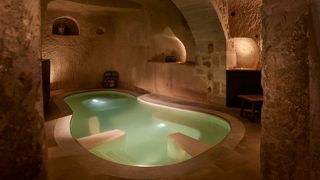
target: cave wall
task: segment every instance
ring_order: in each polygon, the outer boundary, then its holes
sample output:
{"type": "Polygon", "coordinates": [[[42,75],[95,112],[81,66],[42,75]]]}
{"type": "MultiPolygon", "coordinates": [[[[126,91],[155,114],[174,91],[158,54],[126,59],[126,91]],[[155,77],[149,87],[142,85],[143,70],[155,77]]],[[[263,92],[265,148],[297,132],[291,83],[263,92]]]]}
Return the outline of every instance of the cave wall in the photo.
{"type": "Polygon", "coordinates": [[[42,55],[44,59],[51,59],[51,89],[58,89],[83,88],[90,88],[99,87],[101,83],[103,74],[106,69],[110,68],[110,60],[113,56],[112,51],[113,47],[112,44],[114,40],[113,34],[115,30],[114,23],[110,16],[106,15],[101,15],[101,12],[86,7],[71,3],[72,7],[64,6],[60,3],[56,7],[53,1],[48,6],[45,24],[45,33],[43,37],[42,55]],[[75,21],[78,25],[80,31],[80,35],[72,36],[52,35],[52,26],[55,19],[60,17],[66,17],[75,21]],[[105,33],[101,35],[96,33],[97,29],[102,29],[105,33]],[[88,12],[84,14],[81,10],[88,12]]]}
{"type": "Polygon", "coordinates": [[[264,94],[264,102],[262,112],[262,118],[261,122],[262,126],[261,137],[261,166],[263,179],[310,179],[309,135],[310,131],[309,126],[310,119],[309,84],[309,65],[308,44],[309,9],[308,2],[303,0],[295,1],[289,0],[279,1],[263,1],[262,17],[264,37],[263,50],[263,69],[262,78],[264,94]]]}
{"type": "Polygon", "coordinates": [[[309,52],[310,52],[309,58],[310,58],[309,64],[310,72],[310,83],[309,89],[310,97],[310,124],[309,122],[310,130],[310,145],[311,165],[310,169],[311,169],[310,179],[315,180],[320,179],[320,132],[320,95],[319,97],[320,91],[320,32],[320,18],[319,14],[320,10],[320,2],[315,0],[310,2],[310,7],[312,15],[311,16],[312,22],[310,25],[311,32],[310,35],[309,52]]]}
{"type": "Polygon", "coordinates": [[[88,5],[72,2],[51,1],[48,6],[46,17],[45,31],[42,54],[44,59],[51,59],[51,89],[90,88],[101,87],[102,77],[103,72],[110,69],[120,71],[120,86],[127,88],[141,88],[156,93],[168,96],[187,98],[207,101],[216,95],[223,104],[225,99],[225,39],[218,17],[213,30],[215,34],[209,38],[201,35],[201,28],[196,37],[190,25],[171,1],[155,1],[141,1],[141,7],[127,8],[88,5]],[[51,31],[52,25],[55,19],[63,16],[73,19],[78,23],[80,30],[80,36],[66,36],[52,35],[51,31]],[[172,37],[177,38],[185,46],[186,58],[187,63],[182,64],[172,63],[163,63],[163,55],[170,55],[170,51],[179,58],[184,56],[178,41],[171,41],[172,37]],[[99,27],[105,30],[104,34],[99,35],[95,32],[99,27]]]}
{"type": "Polygon", "coordinates": [[[231,37],[246,37],[254,39],[260,46],[261,48],[262,33],[261,12],[262,0],[257,0],[253,1],[247,0],[229,0],[228,3],[228,10],[229,18],[228,20],[230,33],[231,37]]]}
{"type": "MultiPolygon", "coordinates": [[[[253,1],[249,0],[228,0],[228,20],[230,37],[229,46],[229,52],[231,56],[236,53],[236,61],[243,62],[247,60],[240,57],[242,56],[238,56],[239,50],[234,46],[238,38],[251,38],[256,44],[259,48],[257,49],[257,53],[259,53],[259,57],[250,57],[255,59],[257,66],[247,67],[244,68],[248,68],[261,69],[261,60],[262,40],[263,42],[262,33],[262,23],[261,12],[262,0],[257,0],[253,1]]],[[[237,68],[242,68],[242,67],[230,62],[230,68],[234,67],[237,68]]],[[[229,60],[233,61],[234,57],[229,60]]]]}
{"type": "Polygon", "coordinates": [[[1,9],[0,14],[0,25],[1,29],[0,34],[0,111],[0,174],[1,179],[46,179],[47,175],[46,165],[47,153],[44,129],[44,123],[42,97],[40,49],[40,29],[41,22],[40,1],[30,0],[16,0],[18,1],[2,0],[0,4],[1,9]]]}

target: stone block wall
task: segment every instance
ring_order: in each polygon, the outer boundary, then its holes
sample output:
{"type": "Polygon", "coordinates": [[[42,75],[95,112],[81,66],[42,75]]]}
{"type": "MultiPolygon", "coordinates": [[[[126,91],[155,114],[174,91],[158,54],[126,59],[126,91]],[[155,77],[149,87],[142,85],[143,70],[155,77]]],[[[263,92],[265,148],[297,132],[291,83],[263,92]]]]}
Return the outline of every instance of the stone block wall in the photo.
{"type": "Polygon", "coordinates": [[[195,39],[196,43],[196,66],[194,70],[194,75],[199,77],[206,83],[207,87],[207,99],[210,101],[222,104],[225,104],[226,92],[226,77],[225,73],[226,67],[226,49],[227,47],[225,34],[221,23],[218,15],[215,9],[209,0],[201,0],[197,1],[189,0],[172,0],[182,13],[186,19],[195,39]]]}

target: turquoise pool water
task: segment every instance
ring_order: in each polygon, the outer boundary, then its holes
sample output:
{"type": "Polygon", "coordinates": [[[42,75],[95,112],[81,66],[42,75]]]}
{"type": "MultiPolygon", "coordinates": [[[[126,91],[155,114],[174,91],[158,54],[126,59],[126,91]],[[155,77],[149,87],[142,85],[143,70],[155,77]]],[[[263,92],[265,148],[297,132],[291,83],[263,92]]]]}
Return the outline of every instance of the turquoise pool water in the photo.
{"type": "Polygon", "coordinates": [[[223,140],[230,130],[229,124],[221,118],[208,114],[185,110],[181,110],[168,107],[163,107],[142,102],[135,97],[125,93],[112,91],[98,91],[77,94],[66,97],[64,100],[69,105],[73,112],[71,123],[71,135],[77,140],[117,129],[125,133],[125,135],[100,144],[96,144],[88,149],[92,153],[101,158],[125,165],[142,166],[160,166],[178,163],[193,157],[178,144],[167,137],[175,133],[180,133],[210,146],[212,146],[223,140]]]}

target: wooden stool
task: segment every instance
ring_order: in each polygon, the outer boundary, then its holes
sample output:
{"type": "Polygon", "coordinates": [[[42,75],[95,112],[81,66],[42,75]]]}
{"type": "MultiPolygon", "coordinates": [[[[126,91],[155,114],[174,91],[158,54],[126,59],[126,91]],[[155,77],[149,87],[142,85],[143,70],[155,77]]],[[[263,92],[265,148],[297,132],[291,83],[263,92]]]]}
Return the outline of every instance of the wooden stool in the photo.
{"type": "MultiPolygon", "coordinates": [[[[243,116],[243,114],[245,110],[245,101],[247,101],[251,103],[251,110],[248,111],[251,113],[250,118],[252,121],[254,120],[256,108],[258,108],[258,105],[261,105],[263,102],[263,95],[238,95],[242,100],[240,115],[241,116],[243,116]]],[[[258,112],[260,113],[260,108],[259,106],[258,112]]]]}

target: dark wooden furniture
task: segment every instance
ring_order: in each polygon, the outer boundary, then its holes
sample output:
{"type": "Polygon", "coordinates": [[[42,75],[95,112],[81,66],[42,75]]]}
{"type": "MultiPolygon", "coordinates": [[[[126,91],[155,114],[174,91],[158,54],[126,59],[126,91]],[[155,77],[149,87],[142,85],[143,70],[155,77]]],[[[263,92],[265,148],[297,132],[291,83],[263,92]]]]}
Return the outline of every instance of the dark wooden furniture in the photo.
{"type": "Polygon", "coordinates": [[[106,71],[104,74],[102,86],[105,88],[117,88],[118,81],[119,77],[119,73],[116,71],[106,71]]]}
{"type": "Polygon", "coordinates": [[[255,116],[256,114],[260,115],[261,113],[261,108],[263,101],[263,95],[239,95],[238,97],[242,99],[241,107],[240,116],[243,116],[245,111],[249,113],[250,114],[250,118],[253,122],[254,118],[255,120],[255,116]],[[251,107],[250,109],[246,109],[245,104],[246,101],[250,103],[251,107]]]}
{"type": "MultiPolygon", "coordinates": [[[[261,83],[261,71],[259,70],[251,70],[235,69],[231,69],[226,71],[226,84],[227,92],[226,103],[228,107],[240,107],[241,105],[241,99],[237,96],[239,95],[254,94],[263,94],[261,83]]],[[[244,105],[247,106],[249,105],[244,105]]]]}

